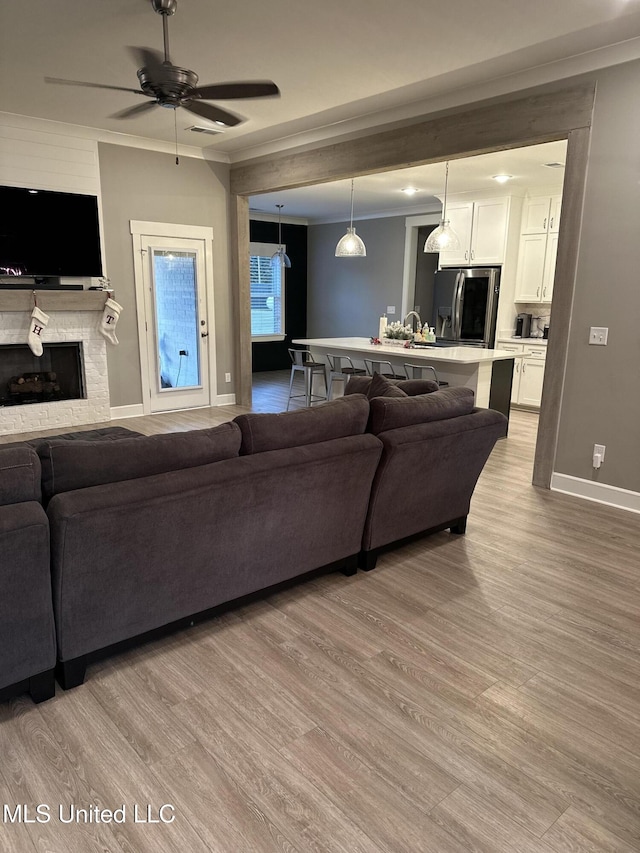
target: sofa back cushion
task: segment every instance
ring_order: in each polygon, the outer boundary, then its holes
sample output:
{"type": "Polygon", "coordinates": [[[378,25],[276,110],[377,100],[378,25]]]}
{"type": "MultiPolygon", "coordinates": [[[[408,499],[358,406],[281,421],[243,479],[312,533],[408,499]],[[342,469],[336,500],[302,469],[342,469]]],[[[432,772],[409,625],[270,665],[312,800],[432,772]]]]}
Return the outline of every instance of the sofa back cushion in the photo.
{"type": "Polygon", "coordinates": [[[375,435],[393,429],[420,423],[448,419],[468,414],[474,409],[474,390],[461,386],[457,386],[440,390],[427,394],[402,399],[383,397],[373,398],[370,403],[369,431],[375,435]]]}
{"type": "Polygon", "coordinates": [[[364,395],[354,394],[339,399],[296,411],[279,413],[251,413],[238,416],[234,421],[240,429],[242,434],[241,454],[245,455],[300,446],[353,435],[363,434],[366,430],[369,413],[369,403],[364,395]]]}
{"type": "Polygon", "coordinates": [[[226,423],[216,427],[185,432],[125,438],[115,441],[91,441],[55,439],[44,440],[37,446],[42,466],[42,484],[43,498],[48,501],[55,494],[97,485],[134,479],[207,464],[238,456],[240,445],[240,431],[234,423],[226,423]]]}
{"type": "Polygon", "coordinates": [[[0,445],[0,505],[6,505],[41,500],[41,466],[37,455],[31,447],[17,445],[12,447],[5,448],[0,445]]]}
{"type": "MultiPolygon", "coordinates": [[[[440,388],[435,381],[421,379],[399,380],[388,379],[383,377],[387,383],[400,389],[408,396],[412,396],[434,392],[440,388]]],[[[371,398],[370,389],[373,377],[365,376],[354,376],[349,379],[345,389],[345,395],[358,394],[363,394],[371,398]]]]}

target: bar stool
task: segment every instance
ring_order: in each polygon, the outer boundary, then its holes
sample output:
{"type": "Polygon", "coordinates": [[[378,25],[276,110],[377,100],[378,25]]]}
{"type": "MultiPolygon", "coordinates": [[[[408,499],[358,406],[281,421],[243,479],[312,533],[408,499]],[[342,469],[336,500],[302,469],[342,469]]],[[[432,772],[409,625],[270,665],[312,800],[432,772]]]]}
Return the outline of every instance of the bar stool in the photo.
{"type": "Polygon", "coordinates": [[[327,401],[327,387],[326,365],[322,362],[315,361],[311,352],[307,349],[301,350],[291,348],[287,349],[292,362],[287,409],[288,412],[291,399],[295,399],[304,397],[306,406],[308,407],[314,402],[327,401]],[[313,395],[313,376],[319,374],[323,377],[325,385],[325,396],[313,395]],[[297,372],[303,373],[305,392],[303,394],[292,395],[293,382],[297,372]]]}
{"type": "Polygon", "coordinates": [[[373,376],[374,372],[378,373],[386,378],[391,379],[403,380],[406,378],[405,374],[400,374],[395,372],[396,368],[393,367],[390,361],[383,361],[371,359],[363,359],[365,366],[368,375],[373,376]],[[388,368],[388,372],[383,372],[382,367],[388,368]]]}
{"type": "Polygon", "coordinates": [[[435,382],[441,387],[448,386],[448,382],[439,380],[435,368],[430,365],[420,365],[408,363],[404,363],[404,368],[407,379],[419,379],[428,378],[423,375],[426,370],[431,373],[435,382]]]}
{"type": "Polygon", "coordinates": [[[327,354],[326,356],[329,367],[329,384],[327,394],[329,401],[332,397],[332,385],[335,380],[343,381],[345,385],[351,376],[366,375],[366,370],[362,368],[356,368],[349,356],[341,355],[327,354]]]}

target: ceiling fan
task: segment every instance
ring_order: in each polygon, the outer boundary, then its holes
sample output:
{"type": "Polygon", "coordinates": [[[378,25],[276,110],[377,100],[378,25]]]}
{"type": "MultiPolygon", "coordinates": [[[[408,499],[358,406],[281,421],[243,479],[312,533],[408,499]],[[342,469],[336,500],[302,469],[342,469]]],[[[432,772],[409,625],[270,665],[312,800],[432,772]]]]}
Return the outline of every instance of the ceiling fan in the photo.
{"type": "Polygon", "coordinates": [[[202,86],[198,86],[198,75],[193,71],[173,65],[169,57],[168,18],[176,12],[178,0],[150,0],[154,11],[161,15],[163,20],[164,54],[151,48],[139,47],[129,48],[134,58],[141,66],[136,73],[141,84],[139,89],[46,77],[45,82],[130,92],[152,100],[126,108],[111,117],[122,119],[133,118],[158,106],[174,109],[182,107],[190,112],[224,126],[231,127],[243,122],[242,118],[217,106],[202,102],[206,100],[216,100],[254,98],[280,95],[277,84],[270,81],[229,82],[202,86]]]}

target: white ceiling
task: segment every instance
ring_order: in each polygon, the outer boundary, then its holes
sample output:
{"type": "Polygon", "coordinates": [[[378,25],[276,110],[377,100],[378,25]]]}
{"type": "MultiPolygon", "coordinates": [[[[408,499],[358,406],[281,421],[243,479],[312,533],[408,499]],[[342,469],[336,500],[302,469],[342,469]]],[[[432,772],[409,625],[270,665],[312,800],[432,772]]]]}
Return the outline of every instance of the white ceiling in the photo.
{"type": "MultiPolygon", "coordinates": [[[[201,84],[257,78],[273,79],[281,88],[282,98],[226,102],[219,104],[245,116],[246,122],[215,137],[194,134],[185,129],[202,121],[183,110],[177,111],[179,143],[201,147],[236,162],[270,145],[285,146],[307,134],[341,134],[358,122],[370,125],[382,122],[392,109],[419,116],[422,102],[533,69],[555,68],[568,57],[594,56],[609,46],[624,42],[627,58],[640,57],[640,0],[485,0],[481,3],[466,0],[394,0],[320,0],[314,3],[289,0],[218,0],[178,0],[178,13],[169,19],[172,62],[196,70],[201,84]]],[[[125,47],[130,44],[162,49],[162,20],[152,10],[149,0],[18,0],[0,4],[0,110],[172,143],[175,127],[171,111],[159,108],[139,118],[120,121],[109,116],[142,100],[133,93],[46,84],[44,76],[137,88],[136,67],[125,47]]]]}
{"type": "MultiPolygon", "coordinates": [[[[496,195],[511,193],[522,195],[531,190],[560,191],[564,177],[564,168],[548,168],[545,163],[565,163],[566,141],[550,143],[455,160],[450,163],[448,189],[449,195],[457,193],[492,193],[496,195]],[[498,184],[492,176],[509,174],[513,177],[505,184],[498,184]]],[[[416,214],[442,207],[436,196],[442,196],[445,176],[445,166],[441,163],[385,172],[356,178],[354,184],[354,219],[407,214],[416,214]],[[410,185],[420,191],[410,197],[400,191],[410,185]]],[[[277,215],[276,204],[282,204],[282,218],[301,217],[312,223],[349,220],[351,183],[349,179],[250,197],[250,210],[260,214],[277,215]]]]}

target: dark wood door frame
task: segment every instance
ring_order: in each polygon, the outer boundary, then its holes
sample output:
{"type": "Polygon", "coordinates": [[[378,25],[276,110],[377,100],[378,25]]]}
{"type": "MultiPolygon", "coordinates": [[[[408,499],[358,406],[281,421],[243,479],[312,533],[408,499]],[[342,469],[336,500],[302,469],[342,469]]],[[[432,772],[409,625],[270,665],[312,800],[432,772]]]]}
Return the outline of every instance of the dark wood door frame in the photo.
{"type": "Polygon", "coordinates": [[[251,405],[251,362],[248,199],[250,195],[305,186],[402,168],[564,139],[568,141],[551,322],[552,330],[548,346],[533,477],[533,484],[546,488],[550,486],[556,449],[577,263],[591,124],[596,83],[588,82],[565,88],[552,87],[531,93],[493,101],[430,118],[419,122],[308,150],[260,158],[249,163],[232,166],[230,178],[232,235],[232,284],[235,297],[236,347],[236,400],[242,405],[251,405]]]}

